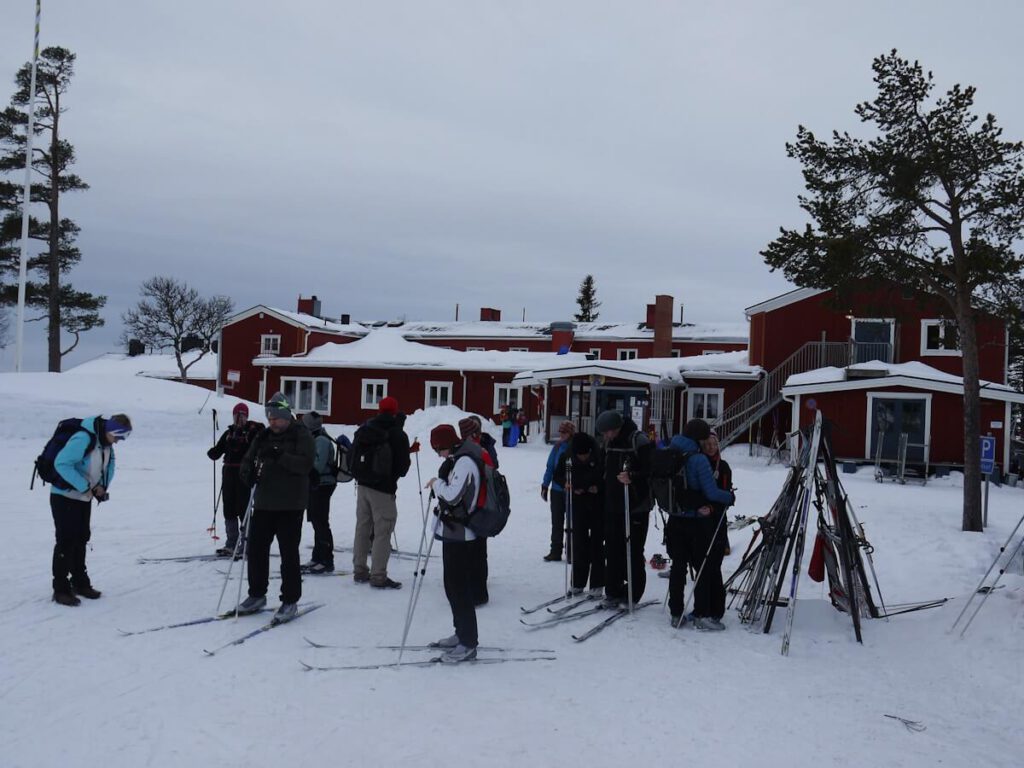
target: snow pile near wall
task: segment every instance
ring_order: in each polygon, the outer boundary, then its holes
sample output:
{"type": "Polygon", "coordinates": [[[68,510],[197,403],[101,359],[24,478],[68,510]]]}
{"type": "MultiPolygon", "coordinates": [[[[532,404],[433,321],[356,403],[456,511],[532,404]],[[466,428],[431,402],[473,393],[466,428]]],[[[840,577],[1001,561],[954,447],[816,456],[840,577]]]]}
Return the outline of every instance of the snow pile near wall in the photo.
{"type": "MultiPolygon", "coordinates": [[[[104,374],[148,376],[154,378],[176,378],[180,375],[174,354],[145,354],[132,357],[122,353],[106,353],[67,370],[66,373],[77,375],[87,374],[91,375],[104,374]]],[[[216,379],[217,354],[208,353],[192,365],[187,371],[189,378],[202,379],[216,379]]],[[[197,353],[191,352],[183,355],[183,363],[187,365],[198,357],[197,353]]]]}

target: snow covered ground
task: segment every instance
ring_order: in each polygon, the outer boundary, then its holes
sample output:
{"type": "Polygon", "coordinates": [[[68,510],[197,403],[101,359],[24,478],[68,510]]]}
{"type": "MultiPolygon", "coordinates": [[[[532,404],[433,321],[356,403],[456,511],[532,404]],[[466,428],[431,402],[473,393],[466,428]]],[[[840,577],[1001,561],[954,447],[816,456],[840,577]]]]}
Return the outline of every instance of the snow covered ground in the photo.
{"type": "MultiPolygon", "coordinates": [[[[849,621],[830,607],[820,585],[803,581],[790,657],[779,656],[780,634],[752,635],[728,613],[724,634],[673,631],[660,608],[650,608],[580,645],[569,638],[589,621],[528,633],[520,623],[519,608],[556,594],[563,585],[563,566],[543,562],[550,516],[538,493],[547,447],[533,443],[500,453],[514,496],[513,518],[504,534],[490,543],[490,604],[479,611],[481,643],[519,648],[552,648],[559,658],[551,662],[346,672],[304,672],[297,661],[330,664],[385,662],[395,655],[371,646],[399,642],[411,584],[412,562],[393,559],[390,574],[406,583],[404,590],[380,592],[340,577],[306,578],[303,600],[323,600],[327,607],[208,659],[202,652],[259,625],[254,617],[123,638],[118,633],[211,614],[223,582],[223,562],[138,565],[136,558],[211,552],[212,463],[204,456],[211,439],[210,405],[226,418],[235,400],[210,398],[206,390],[106,372],[92,375],[0,374],[0,391],[9,408],[0,424],[0,454],[9,487],[0,502],[6,540],[0,566],[0,766],[365,766],[752,765],[1017,766],[1024,748],[1019,727],[1024,691],[1024,576],[1008,575],[963,640],[946,631],[1024,508],[1024,489],[992,488],[989,529],[982,535],[961,533],[959,475],[921,487],[877,485],[867,471],[842,476],[872,543],[885,599],[892,604],[956,595],[946,607],[865,624],[863,647],[854,642],[849,621]],[[90,574],[104,598],[69,610],[49,601],[52,525],[45,491],[26,489],[33,459],[61,417],[129,412],[136,431],[118,450],[118,470],[109,502],[94,509],[90,574]],[[885,713],[921,721],[928,730],[913,734],[885,713]],[[302,637],[359,648],[315,650],[302,637]]],[[[747,457],[742,449],[730,451],[742,514],[762,514],[779,491],[785,470],[747,457]]],[[[429,565],[411,639],[419,644],[450,633],[450,615],[442,590],[440,561],[429,565]]],[[[402,549],[416,549],[421,522],[415,470],[400,486],[398,540],[402,549]]],[[[332,521],[338,545],[351,543],[354,499],[350,485],[335,494],[332,521]]],[[[411,417],[408,431],[425,442],[433,414],[411,417]]],[[[734,567],[749,538],[750,528],[732,535],[734,567]]],[[[648,596],[661,600],[667,583],[650,573],[648,596]]],[[[652,524],[646,555],[662,550],[661,531],[652,524]]],[[[438,464],[427,448],[420,456],[423,481],[438,464]]]]}

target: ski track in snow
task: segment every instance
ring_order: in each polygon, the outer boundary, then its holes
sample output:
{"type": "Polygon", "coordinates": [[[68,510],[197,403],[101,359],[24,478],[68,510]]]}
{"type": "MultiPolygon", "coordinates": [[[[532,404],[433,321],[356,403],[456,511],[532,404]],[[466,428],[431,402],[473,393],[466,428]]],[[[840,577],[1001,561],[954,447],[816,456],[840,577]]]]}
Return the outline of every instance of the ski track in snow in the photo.
{"type": "MultiPolygon", "coordinates": [[[[0,739],[3,767],[333,764],[364,765],[613,766],[655,764],[806,766],[1015,766],[1021,761],[1020,712],[1024,706],[1024,576],[1007,574],[963,640],[947,630],[1024,508],[1024,489],[991,488],[990,527],[983,535],[960,533],[960,476],[918,487],[876,484],[869,469],[841,477],[872,544],[884,598],[891,604],[958,595],[944,607],[864,624],[864,646],[855,643],[851,623],[828,604],[824,588],[806,578],[807,548],[789,659],[780,656],[781,620],[771,635],[751,634],[728,612],[724,634],[672,629],[659,605],[622,620],[581,645],[570,639],[603,616],[527,633],[518,606],[534,604],[562,590],[564,565],[544,563],[550,516],[538,493],[548,448],[536,442],[499,453],[513,492],[513,516],[505,532],[489,544],[491,603],[478,611],[481,644],[511,647],[551,647],[559,658],[552,662],[319,673],[302,671],[298,658],[350,665],[395,660],[397,653],[371,647],[399,642],[415,563],[392,559],[389,575],[405,583],[400,591],[378,591],[344,578],[303,580],[303,601],[322,600],[326,607],[207,659],[202,653],[263,624],[267,614],[122,638],[115,629],[136,630],[213,614],[223,582],[222,561],[138,565],[135,558],[213,552],[206,529],[211,518],[210,412],[196,413],[208,393],[173,383],[109,375],[0,374],[0,390],[32,416],[0,423],[0,457],[15,482],[0,504],[8,535],[0,565],[0,739]],[[53,532],[46,491],[26,489],[32,463],[59,418],[129,412],[137,429],[118,449],[118,470],[108,503],[94,507],[89,568],[102,597],[71,610],[50,603],[49,570],[53,532]],[[912,734],[885,713],[919,720],[928,730],[912,734]],[[326,643],[359,645],[356,649],[311,649],[302,635],[326,643]],[[472,714],[470,726],[450,722],[452,710],[472,714]]],[[[732,513],[763,514],[781,488],[785,469],[748,458],[741,447],[729,451],[740,502],[732,513]]],[[[431,559],[409,642],[423,643],[451,633],[450,613],[441,587],[441,561],[431,559]]],[[[422,526],[414,467],[399,489],[398,541],[402,549],[414,549],[422,526]]],[[[344,485],[333,497],[332,527],[339,547],[352,543],[354,487],[344,485]]],[[[737,565],[754,528],[732,533],[726,575],[737,565]]],[[[668,584],[648,569],[647,598],[661,599],[668,584]]],[[[423,443],[433,419],[422,412],[409,420],[423,443]]],[[[438,461],[426,447],[419,458],[424,482],[432,475],[438,461]]],[[[653,517],[645,556],[664,551],[653,517]]],[[[235,399],[210,400],[225,422],[235,399]]],[[[230,582],[222,609],[233,607],[238,583],[230,582]]],[[[279,582],[271,581],[268,604],[277,607],[279,582]]],[[[338,568],[352,567],[345,553],[337,554],[338,568]]]]}

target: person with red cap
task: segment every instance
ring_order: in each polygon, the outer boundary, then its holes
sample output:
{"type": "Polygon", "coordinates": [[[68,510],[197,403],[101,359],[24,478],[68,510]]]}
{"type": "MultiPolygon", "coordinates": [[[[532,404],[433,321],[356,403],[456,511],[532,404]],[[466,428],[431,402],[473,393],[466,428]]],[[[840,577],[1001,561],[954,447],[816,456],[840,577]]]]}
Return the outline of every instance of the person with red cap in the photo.
{"type": "Polygon", "coordinates": [[[478,630],[475,606],[476,535],[463,523],[477,506],[480,497],[485,451],[471,439],[461,439],[450,424],[440,424],[429,433],[431,446],[443,460],[437,476],[426,483],[438,500],[434,537],[442,542],[443,577],[445,593],[450,605],[455,633],[432,644],[446,651],[439,659],[444,663],[457,663],[477,658],[478,630]]]}
{"type": "Polygon", "coordinates": [[[358,583],[369,582],[371,586],[382,589],[400,589],[402,584],[388,577],[387,568],[391,552],[391,537],[397,521],[397,480],[406,475],[411,466],[411,449],[408,437],[402,428],[405,416],[400,414],[398,401],[389,395],[378,402],[378,414],[359,427],[354,436],[352,447],[351,472],[357,484],[356,525],[353,546],[353,580],[358,583]]]}
{"type": "Polygon", "coordinates": [[[226,536],[226,541],[224,546],[216,550],[216,554],[222,556],[231,556],[237,544],[240,530],[240,521],[244,520],[249,498],[249,491],[240,478],[240,470],[243,458],[254,440],[260,435],[264,428],[262,424],[249,420],[249,409],[245,403],[237,403],[232,410],[233,422],[223,433],[217,442],[207,453],[208,457],[215,461],[223,457],[222,474],[222,506],[226,536]]]}
{"type": "MultiPolygon", "coordinates": [[[[472,580],[474,587],[474,605],[479,608],[489,602],[489,593],[487,584],[488,570],[487,537],[479,537],[472,544],[473,551],[472,580]]],[[[470,440],[482,449],[482,459],[484,464],[496,469],[498,465],[494,439],[483,434],[481,420],[476,415],[471,415],[459,421],[459,434],[462,441],[470,440]]]]}

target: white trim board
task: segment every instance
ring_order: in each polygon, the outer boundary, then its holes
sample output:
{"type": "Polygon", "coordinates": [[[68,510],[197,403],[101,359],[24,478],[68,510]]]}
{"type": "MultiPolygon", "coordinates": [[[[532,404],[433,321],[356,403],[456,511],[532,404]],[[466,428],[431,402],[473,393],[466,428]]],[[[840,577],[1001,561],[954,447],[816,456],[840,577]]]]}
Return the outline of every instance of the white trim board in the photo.
{"type": "MultiPolygon", "coordinates": [[[[904,376],[890,376],[846,381],[813,383],[782,387],[781,394],[788,396],[802,394],[808,394],[883,388],[900,386],[923,390],[963,395],[963,385],[904,376]]],[[[993,389],[982,386],[980,393],[982,399],[1024,404],[1024,393],[993,389]]]]}
{"type": "Polygon", "coordinates": [[[783,294],[772,298],[757,304],[748,307],[744,310],[745,314],[748,319],[754,314],[770,312],[775,310],[806,299],[823,294],[828,292],[828,289],[798,288],[783,294]]]}

